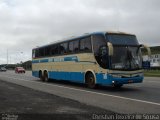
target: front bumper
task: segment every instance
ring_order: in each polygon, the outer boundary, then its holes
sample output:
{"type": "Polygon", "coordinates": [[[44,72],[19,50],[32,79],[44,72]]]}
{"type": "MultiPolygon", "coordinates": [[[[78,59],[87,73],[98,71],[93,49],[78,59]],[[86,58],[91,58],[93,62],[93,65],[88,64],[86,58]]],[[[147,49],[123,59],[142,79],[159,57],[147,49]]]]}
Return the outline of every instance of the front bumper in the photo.
{"type": "Polygon", "coordinates": [[[130,77],[117,77],[113,76],[110,74],[96,74],[96,82],[97,84],[106,85],[114,85],[112,84],[119,85],[127,84],[136,83],[142,83],[144,78],[143,75],[136,76],[130,77]]]}

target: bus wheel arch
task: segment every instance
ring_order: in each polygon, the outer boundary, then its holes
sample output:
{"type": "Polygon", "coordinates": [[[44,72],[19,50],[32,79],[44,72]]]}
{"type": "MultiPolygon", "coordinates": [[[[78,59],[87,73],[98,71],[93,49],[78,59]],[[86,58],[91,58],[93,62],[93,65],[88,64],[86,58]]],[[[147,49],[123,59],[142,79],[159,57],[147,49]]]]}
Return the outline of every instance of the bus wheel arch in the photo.
{"type": "Polygon", "coordinates": [[[95,73],[91,70],[89,70],[85,72],[85,84],[90,88],[95,88],[96,86],[96,78],[95,73]]]}

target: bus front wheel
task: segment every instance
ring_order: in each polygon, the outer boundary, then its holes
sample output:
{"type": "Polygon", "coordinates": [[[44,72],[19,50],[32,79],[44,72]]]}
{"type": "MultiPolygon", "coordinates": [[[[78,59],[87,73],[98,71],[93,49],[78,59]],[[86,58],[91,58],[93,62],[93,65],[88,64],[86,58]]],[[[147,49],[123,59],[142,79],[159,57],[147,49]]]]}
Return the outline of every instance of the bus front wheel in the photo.
{"type": "Polygon", "coordinates": [[[116,84],[112,85],[114,88],[120,88],[124,85],[122,84],[116,84]]]}
{"type": "Polygon", "coordinates": [[[86,76],[86,83],[88,87],[93,89],[94,88],[96,87],[94,75],[91,73],[87,73],[86,76]]]}

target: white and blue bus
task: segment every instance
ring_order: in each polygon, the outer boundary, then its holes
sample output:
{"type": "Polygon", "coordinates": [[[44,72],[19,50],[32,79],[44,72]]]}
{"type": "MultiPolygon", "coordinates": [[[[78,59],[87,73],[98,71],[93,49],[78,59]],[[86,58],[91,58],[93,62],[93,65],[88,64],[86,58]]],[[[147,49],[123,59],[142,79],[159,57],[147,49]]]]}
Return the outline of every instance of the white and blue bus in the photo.
{"type": "Polygon", "coordinates": [[[72,38],[62,41],[57,42],[43,46],[32,49],[32,75],[39,78],[44,81],[53,80],[63,80],[87,84],[89,88],[93,88],[97,85],[111,85],[116,87],[120,87],[124,84],[133,83],[141,83],[143,80],[143,64],[142,57],[141,48],[144,47],[148,50],[148,54],[150,55],[150,50],[147,46],[139,44],[135,35],[121,32],[97,32],[95,33],[87,34],[77,37],[72,38]]]}

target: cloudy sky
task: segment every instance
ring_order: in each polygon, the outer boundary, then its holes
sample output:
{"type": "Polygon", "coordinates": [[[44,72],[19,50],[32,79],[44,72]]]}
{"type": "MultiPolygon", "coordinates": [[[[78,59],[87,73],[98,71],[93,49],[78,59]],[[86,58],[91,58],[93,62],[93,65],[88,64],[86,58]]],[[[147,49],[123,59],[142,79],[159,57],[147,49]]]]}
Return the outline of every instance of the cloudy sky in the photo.
{"type": "Polygon", "coordinates": [[[31,59],[31,49],[37,46],[43,45],[55,41],[72,36],[80,35],[84,33],[88,33],[98,31],[120,31],[132,33],[136,34],[139,41],[146,44],[154,46],[155,45],[160,45],[160,0],[0,0],[0,64],[7,62],[7,49],[8,51],[8,63],[16,63],[21,61],[25,61],[31,59]]]}

